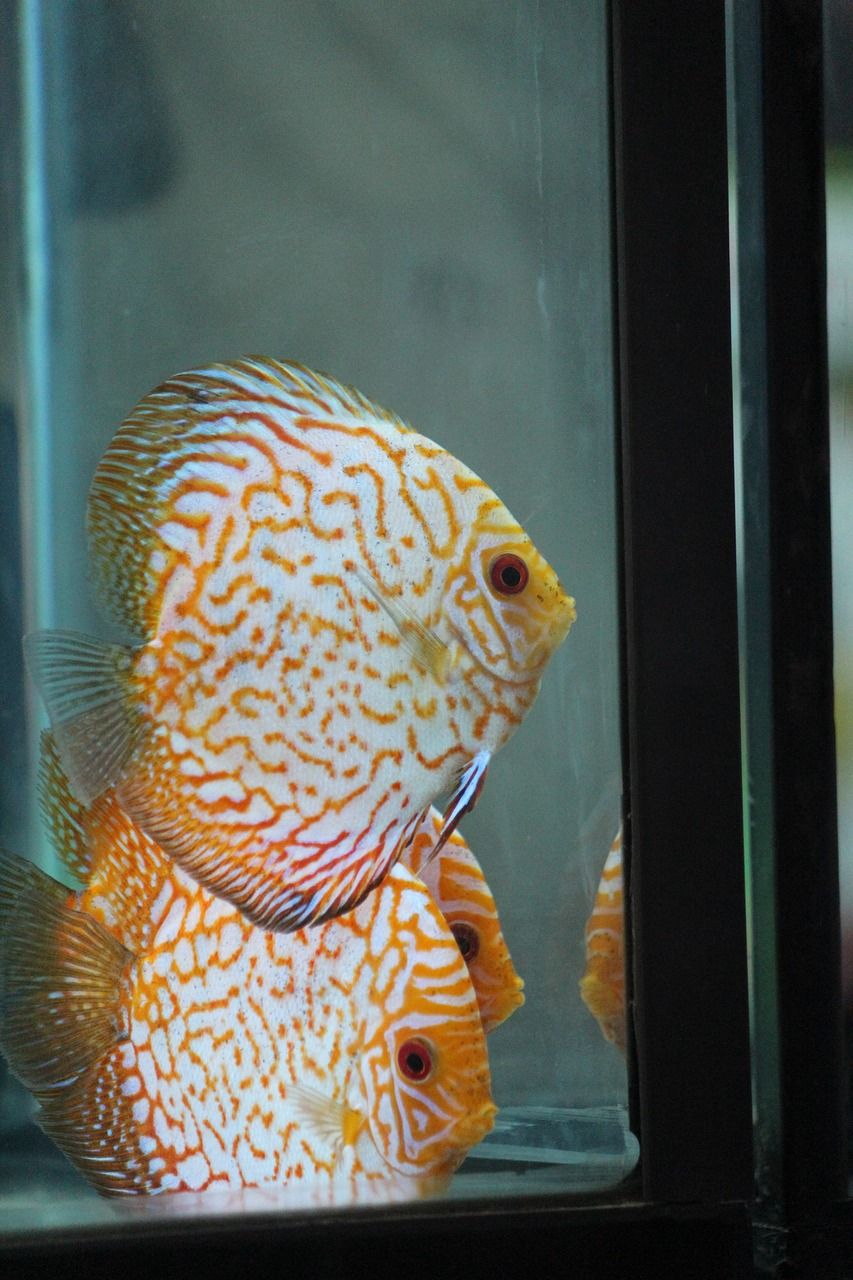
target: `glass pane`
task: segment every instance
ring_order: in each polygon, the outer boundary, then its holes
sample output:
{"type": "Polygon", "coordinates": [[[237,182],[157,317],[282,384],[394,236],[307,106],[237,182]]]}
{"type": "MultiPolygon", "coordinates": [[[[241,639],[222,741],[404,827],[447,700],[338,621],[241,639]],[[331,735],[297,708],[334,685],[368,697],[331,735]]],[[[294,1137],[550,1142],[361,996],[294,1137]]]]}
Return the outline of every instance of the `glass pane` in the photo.
{"type": "MultiPolygon", "coordinates": [[[[752,1048],[757,1199],[760,1208],[756,1258],[765,1269],[784,1268],[786,1221],[801,1214],[806,1197],[836,1196],[832,1155],[801,1162],[805,1133],[816,1152],[829,1153],[841,1130],[829,1087],[819,1097],[826,1129],[815,1134],[806,1091],[794,1097],[799,1083],[791,1049],[806,1044],[830,1077],[835,1068],[830,1020],[832,981],[824,985],[825,1003],[813,1005],[827,1025],[818,1046],[792,1013],[792,940],[812,949],[813,968],[827,968],[808,933],[809,914],[832,888],[817,859],[795,846],[785,809],[792,760],[808,762],[809,751],[831,751],[831,735],[817,728],[821,703],[803,696],[816,730],[800,758],[786,750],[784,734],[805,721],[789,691],[792,653],[804,667],[801,639],[793,639],[789,652],[774,653],[779,620],[778,570],[793,562],[792,511],[802,515],[806,492],[816,517],[812,526],[798,529],[801,565],[807,553],[814,583],[821,587],[819,521],[825,517],[821,486],[814,482],[820,455],[809,458],[801,442],[801,492],[794,494],[791,440],[802,442],[802,417],[783,418],[781,373],[794,331],[807,360],[821,359],[815,313],[824,299],[800,295],[802,309],[790,308],[791,333],[779,322],[780,300],[791,293],[779,247],[795,241],[819,210],[819,202],[784,209],[790,225],[779,240],[779,140],[794,133],[792,115],[776,115],[783,82],[791,103],[805,103],[816,80],[793,58],[794,30],[801,55],[817,27],[792,25],[790,12],[767,22],[767,7],[757,3],[728,4],[732,91],[730,105],[732,230],[736,240],[732,276],[738,304],[735,313],[736,423],[739,436],[739,577],[743,698],[745,844],[749,866],[752,1048]],[[815,892],[802,914],[791,917],[793,869],[812,876],[815,892]],[[776,204],[765,209],[765,191],[776,204]]],[[[853,228],[853,120],[850,91],[850,6],[832,1],[824,5],[827,271],[831,454],[831,497],[838,804],[845,995],[848,1018],[853,996],[853,876],[850,706],[851,682],[850,466],[850,233],[853,228]]],[[[831,803],[812,789],[806,818],[823,852],[831,803]]],[[[817,613],[820,591],[806,602],[789,576],[784,583],[821,643],[826,632],[817,613]]],[[[789,186],[798,190],[805,140],[814,137],[812,118],[792,141],[789,186]]],[[[800,408],[819,404],[819,382],[805,390],[800,408]]],[[[808,1077],[815,1100],[821,1092],[814,1077],[808,1077]]],[[[819,658],[810,674],[816,689],[819,658]]],[[[798,804],[809,788],[804,778],[798,804]]]]}
{"type": "MultiPolygon", "coordinates": [[[[781,1121],[775,899],[770,586],[768,574],[770,521],[767,479],[768,436],[766,366],[765,285],[760,20],[760,5],[730,3],[727,8],[729,77],[730,224],[732,237],[732,311],[736,493],[738,532],[738,577],[743,724],[744,832],[750,984],[751,1062],[755,1131],[755,1174],[757,1194],[769,1222],[775,1222],[781,1210],[779,1139],[781,1121]]],[[[764,1247],[759,1227],[759,1254],[764,1247]]]]}
{"type": "Polygon", "coordinates": [[[848,1162],[853,1192],[853,1130],[849,1128],[853,1114],[853,558],[853,341],[851,337],[851,301],[853,297],[853,99],[849,83],[853,70],[853,18],[849,6],[836,2],[827,5],[825,23],[826,91],[827,293],[830,378],[831,481],[835,682],[839,860],[842,924],[842,975],[848,1062],[848,1162]]]}
{"type": "MultiPolygon", "coordinates": [[[[21,0],[16,27],[9,17],[4,215],[20,232],[9,275],[17,291],[18,329],[4,333],[2,428],[10,457],[17,447],[19,484],[3,481],[3,658],[8,674],[3,714],[2,837],[54,876],[69,877],[41,829],[35,798],[42,705],[21,669],[22,631],[68,628],[122,644],[129,637],[104,618],[90,583],[84,525],[92,474],[121,422],[141,397],[175,373],[256,352],[326,371],[390,409],[481,475],[514,513],[577,600],[578,622],[545,673],[540,696],[520,731],[493,762],[480,804],[461,824],[494,896],[526,1001],[487,1041],[497,1123],[454,1175],[451,1195],[611,1186],[634,1166],[638,1146],[627,1130],[625,1062],[580,999],[586,924],[620,817],[616,543],[611,345],[606,11],[598,2],[485,4],[467,0],[402,8],[383,0],[281,6],[274,0],[56,5],[21,0]]],[[[114,1215],[36,1127],[29,1097],[7,1072],[2,1091],[3,1225],[12,1231],[114,1215]]],[[[620,897],[611,878],[599,901],[614,935],[591,931],[588,997],[611,1040],[620,1035],[620,897]]],[[[357,1104],[318,1093],[303,1079],[296,1122],[339,1150],[365,1141],[357,1104]]],[[[433,649],[392,602],[376,603],[368,580],[363,608],[385,609],[394,643],[439,681],[453,648],[433,649]]],[[[150,510],[140,510],[133,533],[110,544],[126,619],[129,581],[121,567],[144,541],[150,510]]],[[[299,1203],[296,1186],[262,1201],[275,1208],[299,1203]]],[[[88,749],[103,762],[107,729],[89,734],[88,749]]],[[[202,1208],[218,1211],[226,1202],[209,1193],[202,1208]]],[[[139,822],[159,830],[156,806],[139,822]]]]}

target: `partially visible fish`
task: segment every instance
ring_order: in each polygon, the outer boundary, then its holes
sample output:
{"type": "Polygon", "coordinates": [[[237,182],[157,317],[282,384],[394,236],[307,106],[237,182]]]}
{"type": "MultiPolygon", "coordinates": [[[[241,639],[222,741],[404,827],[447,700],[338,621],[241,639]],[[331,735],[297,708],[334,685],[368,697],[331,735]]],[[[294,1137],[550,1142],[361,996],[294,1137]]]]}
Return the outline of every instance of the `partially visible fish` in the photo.
{"type": "Polygon", "coordinates": [[[418,827],[413,841],[400,860],[417,875],[431,891],[454,935],[467,964],[477,997],[484,1029],[488,1035],[524,1002],[523,981],[516,972],[502,931],[495,901],[478,862],[459,831],[452,835],[437,855],[433,853],[443,822],[441,814],[433,808],[418,827]]]}
{"type": "MultiPolygon", "coordinates": [[[[123,908],[136,899],[153,899],[170,866],[166,856],[119,806],[113,791],[108,791],[90,808],[81,804],[72,794],[50,731],[43,734],[39,786],[42,814],[52,845],[72,876],[83,884],[81,905],[116,934],[124,944],[134,950],[147,948],[151,934],[151,922],[134,909],[127,920],[122,917],[123,908]],[[121,892],[118,884],[131,875],[136,886],[134,893],[121,892]],[[123,855],[133,853],[132,862],[123,855]]],[[[523,981],[515,970],[500,924],[495,901],[478,862],[458,830],[437,855],[432,851],[443,824],[441,814],[433,808],[418,826],[412,842],[399,859],[427,886],[452,931],[470,973],[484,1029],[488,1034],[524,1002],[523,981]]]]}
{"type": "Polygon", "coordinates": [[[387,873],[435,797],[455,787],[439,843],[478,799],[491,757],[521,722],[536,696],[544,669],[575,619],[574,601],[498,497],[459,460],[352,389],[296,365],[250,357],[176,376],[144,398],[120,429],[95,471],[88,514],[93,574],[116,621],[142,642],[135,648],[110,645],[70,632],[40,633],[27,639],[28,660],[46,701],[66,769],[83,803],[115,785],[122,806],[188,873],[264,927],[287,931],[332,917],[356,905],[387,873]]]}
{"type": "Polygon", "coordinates": [[[624,906],[623,899],[622,832],[620,827],[607,856],[592,911],[586,926],[586,969],[579,985],[582,999],[599,1024],[604,1037],[624,1053],[626,1045],[625,1005],[624,906]]]}
{"type": "Polygon", "coordinates": [[[418,1195],[442,1186],[467,1153],[492,1127],[494,1114],[485,1039],[473,989],[456,941],[424,885],[400,864],[355,911],[325,924],[287,934],[265,932],[175,867],[148,838],[126,823],[112,796],[95,801],[88,821],[95,837],[91,850],[81,848],[81,810],[67,814],[66,829],[77,844],[71,860],[88,871],[89,884],[77,894],[11,854],[0,858],[0,1042],[12,1069],[42,1104],[38,1121],[84,1175],[105,1195],[292,1185],[340,1186],[357,1197],[372,1183],[418,1195]]]}

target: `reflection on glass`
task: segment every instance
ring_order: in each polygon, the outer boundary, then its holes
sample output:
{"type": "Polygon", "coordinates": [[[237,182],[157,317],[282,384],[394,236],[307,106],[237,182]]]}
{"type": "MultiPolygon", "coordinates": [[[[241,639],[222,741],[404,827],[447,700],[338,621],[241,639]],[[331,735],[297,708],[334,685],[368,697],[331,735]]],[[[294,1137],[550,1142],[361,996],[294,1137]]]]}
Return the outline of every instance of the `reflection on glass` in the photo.
{"type": "MultiPolygon", "coordinates": [[[[826,6],[825,32],[826,96],[827,293],[830,383],[830,437],[834,632],[834,662],[840,891],[842,918],[842,975],[847,1047],[849,1090],[848,1118],[853,1115],[853,992],[853,557],[853,326],[853,95],[849,92],[853,67],[853,18],[849,6],[836,2],[826,6]]],[[[848,1134],[848,1163],[853,1177],[853,1129],[848,1134]]]]}
{"type": "MultiPolygon", "coordinates": [[[[450,1194],[609,1185],[629,1171],[638,1153],[626,1126],[624,1063],[580,998],[586,924],[621,814],[610,332],[606,37],[603,6],[584,0],[544,11],[539,5],[436,4],[406,14],[379,0],[289,8],[258,0],[247,14],[227,3],[48,5],[22,4],[14,71],[19,83],[11,142],[20,160],[20,183],[4,192],[4,214],[20,212],[20,359],[13,358],[15,332],[4,330],[2,429],[20,453],[20,486],[5,480],[3,594],[9,620],[0,639],[9,695],[2,711],[1,830],[5,843],[66,882],[70,879],[43,832],[34,801],[41,714],[20,662],[20,633],[46,627],[72,628],[119,644],[129,637],[105,623],[90,589],[84,526],[87,492],[99,459],[132,404],[174,372],[257,352],[326,370],[388,406],[483,477],[509,506],[577,601],[578,621],[546,671],[541,694],[512,742],[494,758],[477,810],[463,818],[463,830],[484,872],[503,927],[490,935],[506,990],[487,1040],[495,1123],[454,1175],[450,1194]]],[[[30,1098],[8,1074],[0,1091],[1,1225],[11,1230],[112,1215],[33,1124],[30,1098]]],[[[320,1100],[304,1089],[296,1121],[371,1163],[378,1150],[355,1096],[320,1100]]],[[[488,1100],[477,1096],[448,1167],[488,1128],[488,1100]]],[[[472,938],[458,927],[454,965],[472,938]]],[[[393,882],[364,902],[375,910],[393,882]]],[[[260,932],[231,920],[261,947],[260,932]]],[[[441,856],[461,856],[455,839],[441,856]]]]}

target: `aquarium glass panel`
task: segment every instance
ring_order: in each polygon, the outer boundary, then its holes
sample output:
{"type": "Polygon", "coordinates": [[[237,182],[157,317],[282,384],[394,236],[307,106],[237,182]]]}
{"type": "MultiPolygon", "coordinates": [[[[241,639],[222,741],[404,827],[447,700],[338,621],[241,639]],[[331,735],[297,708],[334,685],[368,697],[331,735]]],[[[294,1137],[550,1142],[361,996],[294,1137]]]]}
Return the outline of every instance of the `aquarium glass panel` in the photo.
{"type": "Polygon", "coordinates": [[[827,6],[825,22],[826,113],[827,277],[827,298],[830,380],[830,439],[834,628],[834,661],[840,891],[842,919],[842,980],[846,1041],[848,1112],[848,1166],[853,1180],[853,1142],[850,1117],[853,1113],[853,96],[849,87],[853,68],[853,17],[848,6],[836,2],[827,6]]]}
{"type": "MultiPolygon", "coordinates": [[[[145,552],[161,489],[177,471],[171,453],[155,454],[139,503],[102,556],[99,578],[114,583],[111,613],[99,601],[86,539],[87,494],[100,458],[133,406],[171,375],[252,354],[297,362],[348,384],[442,446],[484,480],[510,509],[577,603],[577,620],[546,670],[532,711],[492,762],[477,806],[460,824],[492,891],[526,1002],[487,1038],[497,1122],[452,1177],[450,1196],[612,1187],[634,1167],[639,1150],[628,1129],[626,1069],[619,1049],[621,896],[595,945],[603,958],[588,992],[602,1026],[581,999],[586,923],[621,819],[620,731],[606,8],[599,0],[396,3],[383,0],[282,4],[274,0],[21,2],[2,11],[4,306],[0,311],[0,428],[6,462],[0,482],[3,705],[0,709],[0,833],[5,846],[70,885],[69,871],[46,836],[37,798],[39,734],[49,722],[22,660],[22,635],[58,627],[98,638],[32,649],[46,687],[70,646],[77,684],[59,676],[59,701],[92,714],[65,844],[96,841],[78,806],[126,767],[110,765],[115,741],[140,752],[154,711],[138,712],[140,670],[127,647],[154,642],[157,607],[131,605],[133,556],[145,552]]],[[[115,1218],[117,1202],[100,1199],[34,1122],[35,1103],[5,1066],[0,1081],[0,1230],[12,1233],[115,1218]]],[[[447,714],[446,683],[472,666],[465,616],[434,638],[446,613],[418,617],[416,600],[383,599],[364,563],[407,535],[399,516],[403,463],[371,482],[382,508],[367,544],[354,546],[361,608],[378,614],[418,680],[430,673],[447,714]]],[[[357,1093],[325,1096],[306,1075],[291,1115],[344,1165],[367,1132],[357,1093]]],[[[193,561],[186,549],[219,501],[229,467],[213,479],[197,456],[198,486],[174,520],[174,583],[193,561]]],[[[337,459],[324,510],[346,509],[354,467],[390,465],[390,444],[337,459]]],[[[46,890],[14,863],[10,933],[19,949],[46,890]]],[[[107,1038],[66,1061],[69,1078],[87,1079],[128,1031],[125,1006],[113,1005],[107,1038]]],[[[7,1001],[17,1054],[61,978],[7,1001]]],[[[232,570],[219,604],[273,590],[252,551],[242,583],[232,570]]],[[[352,735],[342,753],[357,767],[364,739],[381,740],[374,717],[350,706],[352,735]]],[[[110,484],[120,513],[144,451],[137,437],[110,484]]],[[[239,498],[276,508],[282,537],[304,472],[294,465],[289,494],[239,498]]],[[[295,1187],[262,1190],[251,1203],[278,1210],[306,1202],[295,1187]]],[[[223,1033],[240,1048],[252,997],[247,988],[223,1033]]],[[[272,1100],[262,1097],[243,1138],[263,1147],[272,1100]]],[[[417,1042],[384,1075],[429,1074],[417,1042]]],[[[244,704],[246,731],[276,736],[260,700],[244,704]]],[[[249,1200],[210,1192],[189,1203],[191,1212],[214,1212],[249,1200]]],[[[237,792],[199,766],[213,804],[237,803],[237,792]]],[[[112,960],[111,983],[134,981],[134,948],[112,960]]],[[[319,644],[329,669],[338,661],[342,641],[331,626],[319,644]]],[[[106,1156],[120,1185],[137,1185],[127,1169],[108,1138],[106,1156]]],[[[323,420],[323,386],[295,376],[323,420]]],[[[508,575],[492,594],[511,596],[519,586],[511,549],[508,575]]],[[[79,759],[71,731],[60,730],[62,763],[79,759]]],[[[409,786],[410,738],[396,757],[402,787],[409,786]]],[[[60,1130],[63,1105],[48,1100],[40,1116],[60,1130]]],[[[160,833],[158,801],[133,810],[160,833]]],[[[433,484],[421,451],[413,493],[433,484]]],[[[501,686],[481,708],[487,737],[501,686]]],[[[206,695],[215,712],[219,686],[208,669],[206,695]]],[[[330,698],[324,676],[307,674],[316,684],[316,699],[330,698]]],[[[100,904],[100,929],[109,932],[112,906],[100,904]]],[[[33,1077],[60,1087],[40,1060],[33,1077]]],[[[286,1053],[290,1026],[269,1036],[286,1053]]],[[[117,1125],[119,1102],[109,1093],[106,1113],[117,1125]]],[[[448,807],[452,776],[435,800],[448,807]]],[[[372,410],[350,399],[353,419],[372,410]]]]}

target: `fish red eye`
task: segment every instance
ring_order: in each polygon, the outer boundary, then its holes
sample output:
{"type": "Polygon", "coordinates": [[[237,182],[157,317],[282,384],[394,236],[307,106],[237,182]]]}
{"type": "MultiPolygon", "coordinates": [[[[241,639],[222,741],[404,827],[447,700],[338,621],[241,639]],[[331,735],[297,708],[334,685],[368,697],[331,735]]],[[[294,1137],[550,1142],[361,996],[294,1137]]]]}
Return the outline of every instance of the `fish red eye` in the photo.
{"type": "Polygon", "coordinates": [[[528,581],[529,573],[526,563],[518,556],[511,553],[506,553],[497,557],[492,563],[489,570],[490,581],[494,589],[501,594],[508,595],[516,594],[523,591],[528,581]]]}
{"type": "Polygon", "coordinates": [[[470,964],[475,958],[479,950],[480,941],[478,932],[473,926],[466,922],[457,922],[450,927],[461,953],[466,962],[470,964]]]}
{"type": "Polygon", "coordinates": [[[431,1075],[433,1068],[433,1054],[428,1044],[420,1038],[413,1038],[404,1042],[397,1051],[397,1062],[398,1068],[403,1077],[417,1083],[423,1082],[431,1075]]]}

